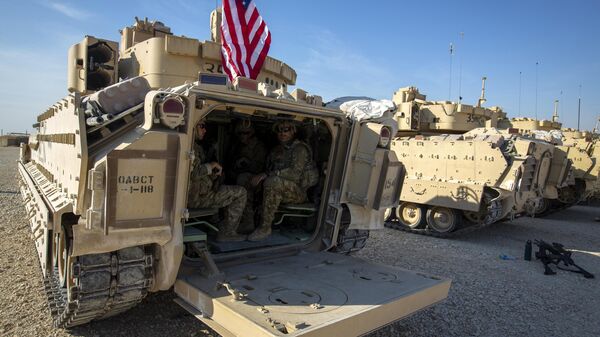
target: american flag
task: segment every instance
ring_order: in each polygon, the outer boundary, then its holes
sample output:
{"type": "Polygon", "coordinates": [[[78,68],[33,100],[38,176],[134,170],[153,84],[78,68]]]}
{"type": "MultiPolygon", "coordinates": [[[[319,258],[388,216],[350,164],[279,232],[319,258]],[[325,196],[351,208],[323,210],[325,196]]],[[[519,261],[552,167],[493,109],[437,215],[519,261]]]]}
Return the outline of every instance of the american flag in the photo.
{"type": "Polygon", "coordinates": [[[256,79],[260,71],[269,49],[271,40],[271,35],[266,24],[260,15],[253,0],[223,0],[222,20],[221,29],[221,53],[223,69],[231,81],[240,76],[256,79]]]}

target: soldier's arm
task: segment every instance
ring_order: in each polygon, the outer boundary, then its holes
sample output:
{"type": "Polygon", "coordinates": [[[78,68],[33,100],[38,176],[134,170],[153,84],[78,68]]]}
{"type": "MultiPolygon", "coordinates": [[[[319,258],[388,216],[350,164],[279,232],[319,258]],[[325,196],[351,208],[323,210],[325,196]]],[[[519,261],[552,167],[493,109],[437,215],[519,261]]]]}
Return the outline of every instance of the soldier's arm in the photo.
{"type": "Polygon", "coordinates": [[[274,174],[283,178],[296,182],[299,180],[306,164],[309,159],[309,153],[307,149],[303,146],[300,145],[295,147],[292,156],[292,162],[290,167],[275,171],[274,174]]]}
{"type": "Polygon", "coordinates": [[[255,148],[254,154],[253,158],[249,162],[248,167],[250,172],[265,172],[265,166],[267,155],[267,151],[265,145],[259,142],[255,148]]]}
{"type": "Polygon", "coordinates": [[[210,163],[205,163],[203,164],[198,162],[196,166],[193,171],[193,174],[197,176],[203,176],[208,175],[212,173],[212,167],[210,163]]]}

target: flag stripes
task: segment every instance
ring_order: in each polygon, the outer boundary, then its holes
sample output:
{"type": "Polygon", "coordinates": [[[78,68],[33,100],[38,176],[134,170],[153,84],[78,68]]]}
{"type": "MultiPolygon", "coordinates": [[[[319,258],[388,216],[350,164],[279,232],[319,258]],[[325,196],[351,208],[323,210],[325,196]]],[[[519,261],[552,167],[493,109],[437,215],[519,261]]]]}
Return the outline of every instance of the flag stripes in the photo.
{"type": "Polygon", "coordinates": [[[271,34],[265,22],[260,15],[253,0],[223,0],[221,32],[221,52],[223,69],[231,81],[240,76],[256,79],[267,55],[269,50],[271,39],[271,34]]]}

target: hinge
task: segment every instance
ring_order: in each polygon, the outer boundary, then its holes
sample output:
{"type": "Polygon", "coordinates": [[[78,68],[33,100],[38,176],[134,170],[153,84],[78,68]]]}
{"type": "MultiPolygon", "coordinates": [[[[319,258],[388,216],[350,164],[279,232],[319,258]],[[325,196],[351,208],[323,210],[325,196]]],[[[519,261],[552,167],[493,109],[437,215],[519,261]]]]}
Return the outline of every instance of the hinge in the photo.
{"type": "Polygon", "coordinates": [[[93,191],[100,190],[104,190],[104,173],[105,172],[92,169],[91,168],[88,172],[88,189],[92,190],[93,191]]]}

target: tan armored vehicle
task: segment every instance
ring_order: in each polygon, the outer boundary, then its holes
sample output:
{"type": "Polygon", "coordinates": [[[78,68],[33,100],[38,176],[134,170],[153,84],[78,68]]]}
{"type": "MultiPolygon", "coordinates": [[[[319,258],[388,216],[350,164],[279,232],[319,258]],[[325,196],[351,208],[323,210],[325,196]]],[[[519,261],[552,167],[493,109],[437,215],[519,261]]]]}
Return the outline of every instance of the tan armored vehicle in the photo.
{"type": "Polygon", "coordinates": [[[553,162],[556,171],[562,170],[567,173],[566,177],[558,187],[555,195],[545,196],[545,200],[541,207],[536,213],[541,214],[547,212],[549,208],[563,208],[574,204],[592,194],[598,178],[598,168],[593,157],[594,143],[589,137],[584,137],[582,133],[567,129],[561,129],[562,124],[558,120],[556,107],[552,121],[526,118],[501,119],[498,123],[501,128],[512,128],[521,134],[544,138],[556,144],[555,157],[567,159],[569,168],[565,170],[565,165],[553,162]]]}
{"type": "Polygon", "coordinates": [[[563,144],[567,147],[574,147],[578,151],[572,150],[569,153],[574,163],[574,173],[579,189],[585,186],[585,190],[583,199],[599,195],[600,191],[600,148],[597,144],[598,140],[593,138],[592,134],[588,132],[583,132],[572,129],[560,129],[563,136],[563,144]]]}
{"type": "Polygon", "coordinates": [[[404,174],[402,163],[389,148],[389,127],[371,120],[352,120],[339,110],[322,107],[321,98],[298,89],[288,95],[286,87],[295,83],[294,69],[269,57],[257,81],[242,78],[232,84],[219,71],[218,43],[174,36],[167,27],[156,22],[139,21],[123,30],[120,54],[117,43],[88,36],[69,51],[69,95],[38,116],[37,131],[22,148],[18,168],[26,207],[55,325],[68,328],[123,312],[138,303],[150,292],[173,289],[179,298],[177,302],[223,336],[359,336],[446,298],[451,281],[368,262],[345,255],[364,246],[369,231],[382,228],[385,209],[396,206],[404,174]],[[270,237],[262,241],[221,242],[217,240],[224,208],[188,208],[188,190],[195,162],[194,140],[202,122],[219,162],[228,162],[236,123],[250,123],[265,143],[274,146],[273,126],[282,121],[296,125],[298,136],[310,147],[319,182],[308,189],[304,204],[280,204],[270,237]]]}
{"type": "Polygon", "coordinates": [[[473,229],[496,222],[510,215],[533,212],[540,201],[549,172],[554,147],[544,142],[516,136],[495,130],[496,122],[503,113],[499,108],[485,108],[480,105],[485,101],[482,91],[482,97],[476,106],[445,101],[429,102],[415,87],[406,87],[395,92],[393,99],[397,107],[396,118],[399,129],[397,136],[392,142],[392,148],[406,167],[407,173],[400,198],[400,205],[388,213],[391,219],[398,219],[387,223],[392,227],[419,233],[448,237],[453,232],[473,229]]]}

